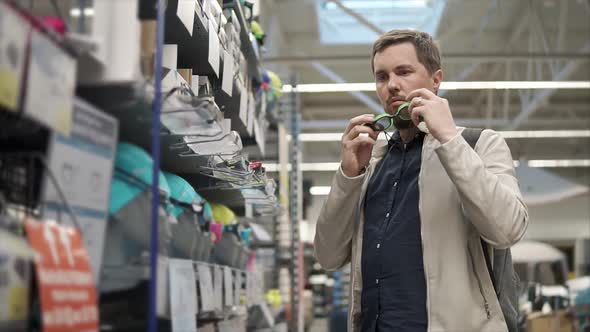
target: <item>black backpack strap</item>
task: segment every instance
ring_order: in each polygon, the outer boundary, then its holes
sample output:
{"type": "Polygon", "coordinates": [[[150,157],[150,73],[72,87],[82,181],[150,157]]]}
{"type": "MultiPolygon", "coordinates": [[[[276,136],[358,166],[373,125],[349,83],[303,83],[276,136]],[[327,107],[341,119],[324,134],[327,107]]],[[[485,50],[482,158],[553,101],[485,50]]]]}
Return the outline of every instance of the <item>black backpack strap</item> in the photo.
{"type": "Polygon", "coordinates": [[[483,129],[479,128],[465,128],[461,133],[463,137],[472,148],[474,149],[477,142],[483,131],[483,129]]]}
{"type": "MultiPolygon", "coordinates": [[[[479,128],[465,128],[462,132],[463,137],[470,146],[474,149],[477,142],[482,133],[483,129],[479,128]]],[[[491,257],[489,252],[487,243],[481,238],[481,243],[484,255],[486,261],[486,265],[493,285],[496,291],[496,282],[493,273],[493,268],[491,260],[491,257]]]]}

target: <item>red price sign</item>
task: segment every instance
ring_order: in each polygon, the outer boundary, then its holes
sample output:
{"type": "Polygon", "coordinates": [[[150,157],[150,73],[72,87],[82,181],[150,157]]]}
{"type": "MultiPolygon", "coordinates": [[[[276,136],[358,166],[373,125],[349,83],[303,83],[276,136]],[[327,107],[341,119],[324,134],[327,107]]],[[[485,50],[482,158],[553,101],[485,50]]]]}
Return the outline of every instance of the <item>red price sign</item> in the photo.
{"type": "Polygon", "coordinates": [[[99,323],[96,288],[90,266],[88,254],[83,244],[80,234],[76,229],[51,223],[41,223],[29,217],[25,224],[27,235],[31,245],[35,252],[36,277],[40,294],[42,319],[44,332],[97,332],[99,323]]]}

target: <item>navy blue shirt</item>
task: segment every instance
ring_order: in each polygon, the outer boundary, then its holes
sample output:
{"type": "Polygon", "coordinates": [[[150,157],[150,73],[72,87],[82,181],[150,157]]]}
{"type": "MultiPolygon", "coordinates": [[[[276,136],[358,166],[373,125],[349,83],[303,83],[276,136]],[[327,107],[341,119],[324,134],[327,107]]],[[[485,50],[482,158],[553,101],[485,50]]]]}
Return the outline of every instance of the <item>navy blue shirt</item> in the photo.
{"type": "Polygon", "coordinates": [[[421,132],[407,144],[403,144],[397,131],[390,141],[388,152],[376,167],[368,186],[364,208],[365,219],[363,236],[362,269],[363,288],[361,297],[362,319],[362,332],[425,332],[427,328],[426,295],[426,285],[424,272],[419,209],[419,192],[418,183],[421,166],[421,154],[424,136],[421,132]]]}

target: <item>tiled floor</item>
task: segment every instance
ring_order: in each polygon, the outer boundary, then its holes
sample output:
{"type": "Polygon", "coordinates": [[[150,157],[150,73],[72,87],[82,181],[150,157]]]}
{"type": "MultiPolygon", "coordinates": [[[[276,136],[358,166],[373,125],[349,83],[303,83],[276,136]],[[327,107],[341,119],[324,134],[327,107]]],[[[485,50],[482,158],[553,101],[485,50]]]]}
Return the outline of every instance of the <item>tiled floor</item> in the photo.
{"type": "Polygon", "coordinates": [[[323,318],[315,318],[309,332],[328,332],[328,323],[327,319],[323,318]]]}

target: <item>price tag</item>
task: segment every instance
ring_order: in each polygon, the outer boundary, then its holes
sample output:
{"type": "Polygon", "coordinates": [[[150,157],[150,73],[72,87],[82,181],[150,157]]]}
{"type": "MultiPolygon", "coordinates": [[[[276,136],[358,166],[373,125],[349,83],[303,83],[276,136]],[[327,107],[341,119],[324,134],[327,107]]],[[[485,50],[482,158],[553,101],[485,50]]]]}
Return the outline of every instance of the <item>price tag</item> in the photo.
{"type": "Polygon", "coordinates": [[[248,122],[247,123],[248,111],[248,95],[247,90],[244,86],[239,80],[238,83],[238,88],[240,92],[240,102],[239,113],[239,117],[245,127],[247,126],[248,122]]]}
{"type": "Polygon", "coordinates": [[[240,271],[236,271],[235,284],[235,289],[234,304],[237,306],[241,304],[241,300],[242,276],[242,272],[240,271]]]}
{"type": "Polygon", "coordinates": [[[210,18],[208,22],[209,49],[208,56],[208,61],[214,71],[216,77],[219,77],[220,61],[220,55],[219,51],[220,47],[219,40],[217,34],[210,18]]]}
{"type": "Polygon", "coordinates": [[[233,89],[233,77],[234,67],[233,69],[234,61],[232,55],[225,50],[223,50],[224,58],[223,72],[222,85],[222,90],[227,93],[231,98],[233,89]]]}
{"type": "Polygon", "coordinates": [[[99,318],[98,313],[96,288],[89,262],[89,258],[79,233],[76,229],[47,222],[42,223],[28,217],[25,222],[25,228],[31,247],[36,251],[35,262],[37,281],[40,297],[43,332],[61,332],[98,331],[99,318]]]}
{"type": "Polygon", "coordinates": [[[234,294],[233,287],[233,280],[232,271],[228,266],[224,266],[224,286],[225,302],[225,306],[232,306],[234,303],[233,298],[234,294]]]}
{"type": "Polygon", "coordinates": [[[178,17],[189,33],[192,36],[196,6],[196,0],[179,0],[177,8],[177,15],[178,17]]]}
{"type": "Polygon", "coordinates": [[[219,266],[215,266],[214,269],[214,293],[215,309],[218,310],[223,310],[223,272],[221,267],[219,266]]]}
{"type": "Polygon", "coordinates": [[[196,282],[192,260],[172,259],[169,262],[171,319],[172,321],[172,331],[176,332],[195,331],[197,326],[196,315],[198,313],[197,302],[197,297],[196,282]]]}
{"type": "Polygon", "coordinates": [[[207,311],[212,311],[215,309],[215,305],[213,297],[213,285],[210,267],[206,265],[202,264],[197,264],[197,270],[199,283],[199,287],[201,296],[202,311],[209,312],[207,311]]]}
{"type": "Polygon", "coordinates": [[[247,130],[251,137],[254,133],[255,110],[255,100],[254,96],[252,92],[248,92],[248,107],[247,114],[248,112],[247,119],[248,119],[247,130]]]}

